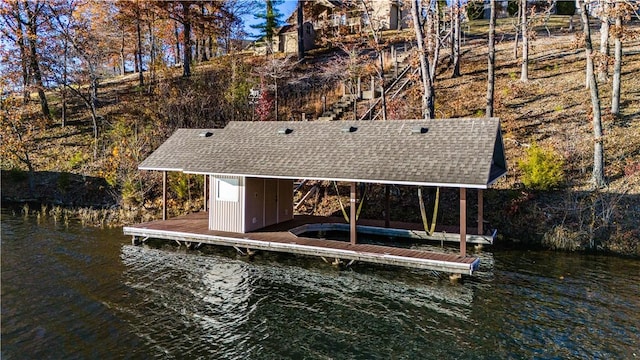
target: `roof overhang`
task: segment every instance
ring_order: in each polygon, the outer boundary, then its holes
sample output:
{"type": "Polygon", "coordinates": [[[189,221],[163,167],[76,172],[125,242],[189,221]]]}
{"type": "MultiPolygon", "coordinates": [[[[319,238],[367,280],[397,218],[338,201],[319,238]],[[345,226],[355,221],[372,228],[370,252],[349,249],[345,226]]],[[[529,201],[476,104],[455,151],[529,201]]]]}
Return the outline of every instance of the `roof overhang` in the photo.
{"type": "Polygon", "coordinates": [[[499,119],[495,118],[471,119],[366,121],[249,122],[230,122],[225,129],[179,129],[140,164],[139,170],[174,171],[195,174],[283,179],[300,179],[441,187],[486,189],[507,174],[507,169],[499,119]]]}
{"type": "MultiPolygon", "coordinates": [[[[426,182],[396,181],[369,179],[353,179],[343,178],[321,177],[293,176],[276,176],[270,175],[248,174],[213,173],[207,172],[186,171],[178,170],[187,174],[208,175],[216,177],[242,177],[255,178],[278,179],[291,179],[295,180],[302,179],[320,181],[350,182],[363,183],[398,185],[400,185],[434,187],[468,188],[487,189],[488,185],[468,184],[438,183],[426,182]]],[[[155,170],[153,169],[140,169],[143,170],[155,170]]]]}

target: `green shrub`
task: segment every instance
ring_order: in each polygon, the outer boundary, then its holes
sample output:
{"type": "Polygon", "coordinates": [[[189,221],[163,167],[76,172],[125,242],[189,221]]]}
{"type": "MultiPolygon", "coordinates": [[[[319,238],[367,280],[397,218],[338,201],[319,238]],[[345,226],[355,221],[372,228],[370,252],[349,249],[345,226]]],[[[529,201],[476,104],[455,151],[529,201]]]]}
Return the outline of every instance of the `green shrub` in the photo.
{"type": "Polygon", "coordinates": [[[87,157],[81,151],[77,151],[79,152],[74,153],[69,160],[69,166],[72,170],[78,167],[87,161],[87,157]]]}
{"type": "Polygon", "coordinates": [[[526,151],[526,157],[518,163],[519,168],[523,171],[522,181],[525,186],[532,189],[543,190],[548,190],[560,186],[564,181],[564,173],[563,169],[564,161],[562,157],[554,151],[550,149],[544,149],[535,144],[526,151]]]}
{"type": "Polygon", "coordinates": [[[575,14],[576,10],[575,2],[573,1],[557,1],[556,6],[556,11],[557,15],[571,15],[571,16],[575,14]]]}
{"type": "Polygon", "coordinates": [[[136,206],[142,202],[142,195],[139,183],[136,179],[132,177],[125,180],[122,186],[121,194],[123,205],[131,207],[132,206],[136,206]]]}
{"type": "Polygon", "coordinates": [[[519,1],[513,0],[509,0],[508,2],[507,9],[508,15],[511,17],[513,17],[517,15],[519,6],[519,1]]]}
{"type": "Polygon", "coordinates": [[[169,180],[168,178],[169,186],[170,190],[174,193],[177,199],[182,200],[187,200],[190,196],[190,190],[191,180],[189,174],[179,173],[169,173],[169,180]]]}
{"type": "Polygon", "coordinates": [[[484,15],[484,3],[485,2],[476,0],[474,1],[469,1],[467,4],[466,8],[467,18],[470,20],[478,20],[483,19],[484,15]]]}

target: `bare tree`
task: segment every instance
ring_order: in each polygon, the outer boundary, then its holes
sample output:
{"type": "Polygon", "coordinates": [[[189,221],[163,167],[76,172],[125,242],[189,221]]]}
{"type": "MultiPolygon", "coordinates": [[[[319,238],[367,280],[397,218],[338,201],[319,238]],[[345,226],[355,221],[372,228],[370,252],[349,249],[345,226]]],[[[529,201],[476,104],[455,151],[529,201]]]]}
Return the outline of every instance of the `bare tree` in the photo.
{"type": "Polygon", "coordinates": [[[528,34],[527,3],[528,0],[521,0],[521,23],[522,45],[522,57],[521,76],[520,80],[524,82],[528,82],[528,71],[529,53],[528,34]]]}
{"type": "Polygon", "coordinates": [[[600,188],[606,185],[604,173],[604,151],[600,101],[598,89],[598,85],[594,71],[593,56],[593,50],[591,38],[591,34],[589,24],[589,17],[586,5],[584,0],[578,0],[578,4],[580,9],[584,38],[584,44],[587,61],[588,87],[590,92],[592,107],[592,112],[594,139],[594,159],[592,175],[592,183],[596,188],[600,188]]]}
{"type": "Polygon", "coordinates": [[[26,11],[26,16],[24,24],[27,30],[27,39],[29,50],[29,62],[33,79],[36,85],[41,107],[42,114],[48,119],[50,119],[50,113],[47,99],[44,91],[44,87],[41,69],[40,66],[40,56],[38,53],[38,42],[39,36],[38,27],[40,22],[43,10],[46,4],[42,1],[25,1],[23,3],[24,8],[26,11]]]}
{"type": "Polygon", "coordinates": [[[291,71],[298,63],[294,62],[292,56],[288,56],[287,58],[281,59],[272,58],[268,59],[264,65],[256,69],[256,74],[262,79],[266,78],[270,80],[270,83],[265,87],[269,90],[273,91],[274,95],[274,115],[275,121],[279,121],[279,99],[278,97],[280,81],[291,76],[291,71]]]}
{"type": "Polygon", "coordinates": [[[461,76],[460,70],[461,52],[461,5],[460,0],[454,0],[452,7],[453,24],[452,35],[453,47],[452,45],[453,61],[453,70],[452,77],[457,77],[461,76]]]}
{"type": "MultiPolygon", "coordinates": [[[[437,65],[440,57],[440,51],[442,44],[442,40],[440,36],[441,32],[441,24],[439,0],[435,0],[433,10],[433,16],[429,17],[431,21],[434,25],[432,28],[434,29],[433,35],[434,39],[433,46],[433,54],[431,64],[431,82],[435,83],[437,65]]],[[[435,116],[434,112],[432,116],[435,116]]],[[[435,99],[434,102],[435,105],[435,99]]]]}
{"type": "Polygon", "coordinates": [[[609,17],[610,7],[609,0],[600,0],[600,20],[601,24],[600,29],[600,50],[598,66],[598,80],[602,82],[607,81],[608,73],[609,43],[609,30],[610,28],[609,23],[610,15],[609,17]]]}
{"type": "MultiPolygon", "coordinates": [[[[21,5],[18,1],[0,2],[0,34],[6,39],[11,41],[17,47],[19,54],[23,95],[23,103],[26,104],[30,99],[30,73],[29,56],[27,46],[26,36],[24,26],[23,13],[21,5]]],[[[10,59],[15,59],[15,56],[10,56],[10,54],[14,54],[15,48],[1,48],[3,58],[10,59]]],[[[8,75],[5,71],[3,77],[8,75]]]]}
{"type": "Polygon", "coordinates": [[[622,42],[623,28],[622,21],[623,13],[621,1],[617,0],[615,6],[615,11],[614,42],[614,63],[612,89],[611,113],[616,116],[620,114],[620,100],[621,78],[622,52],[622,42]]]}
{"type": "Polygon", "coordinates": [[[495,33],[496,11],[496,0],[489,0],[490,8],[489,30],[488,39],[488,72],[486,106],[486,117],[493,117],[494,111],[494,101],[495,79],[495,33]]]}
{"type": "Polygon", "coordinates": [[[304,16],[303,12],[304,4],[304,0],[298,0],[296,13],[298,38],[298,60],[303,60],[305,55],[305,50],[304,46],[305,42],[304,35],[304,16]]]}
{"type": "Polygon", "coordinates": [[[417,0],[411,0],[411,10],[420,63],[422,85],[423,89],[422,102],[422,111],[425,119],[429,119],[435,117],[435,92],[430,71],[428,55],[424,48],[424,40],[422,23],[420,17],[420,6],[417,0]]]}
{"type": "MultiPolygon", "coordinates": [[[[381,107],[383,120],[387,120],[387,106],[385,89],[384,78],[384,61],[383,57],[384,45],[381,38],[381,33],[382,27],[379,19],[375,19],[371,10],[367,4],[367,0],[360,0],[364,12],[369,20],[368,23],[368,27],[372,36],[373,40],[372,46],[377,54],[379,62],[379,67],[376,67],[376,71],[380,82],[381,94],[381,107]]],[[[375,89],[371,90],[375,93],[375,89]]]]}

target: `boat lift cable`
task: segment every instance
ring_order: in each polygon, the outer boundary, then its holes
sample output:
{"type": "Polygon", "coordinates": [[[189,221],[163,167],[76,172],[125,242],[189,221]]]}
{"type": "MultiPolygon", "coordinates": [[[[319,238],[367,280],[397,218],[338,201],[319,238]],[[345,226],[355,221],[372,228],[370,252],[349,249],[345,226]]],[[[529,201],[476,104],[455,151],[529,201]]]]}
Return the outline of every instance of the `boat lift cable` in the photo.
{"type": "MultiPolygon", "coordinates": [[[[338,187],[336,181],[333,181],[333,182],[336,192],[342,213],[345,220],[349,224],[350,220],[349,216],[346,211],[343,203],[341,199],[338,187]]],[[[364,203],[364,200],[368,191],[369,187],[367,183],[363,192],[361,200],[356,212],[356,221],[358,220],[364,203]]]]}
{"type": "Polygon", "coordinates": [[[430,236],[435,232],[436,221],[437,217],[439,203],[439,199],[440,189],[438,186],[436,190],[436,195],[431,223],[430,227],[429,225],[426,213],[425,206],[422,194],[422,187],[418,187],[418,193],[419,201],[421,216],[424,228],[426,233],[430,236]]]}

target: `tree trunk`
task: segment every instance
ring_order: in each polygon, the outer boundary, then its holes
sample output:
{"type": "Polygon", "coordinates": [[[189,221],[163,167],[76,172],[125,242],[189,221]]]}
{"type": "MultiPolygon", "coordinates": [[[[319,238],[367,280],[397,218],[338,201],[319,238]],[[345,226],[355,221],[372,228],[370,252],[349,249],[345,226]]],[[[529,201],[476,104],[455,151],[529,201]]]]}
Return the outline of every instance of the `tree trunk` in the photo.
{"type": "Polygon", "coordinates": [[[521,32],[522,34],[522,58],[521,77],[520,81],[527,82],[528,80],[528,55],[529,49],[528,42],[527,3],[528,0],[521,0],[522,14],[521,32]]]}
{"type": "Polygon", "coordinates": [[[585,0],[578,0],[580,8],[585,42],[585,50],[587,61],[587,70],[591,70],[588,79],[589,83],[589,87],[592,105],[592,111],[594,138],[594,159],[592,177],[592,183],[596,188],[600,188],[606,185],[606,181],[604,175],[604,158],[603,137],[601,117],[601,111],[598,87],[595,74],[593,70],[594,65],[592,59],[593,51],[591,39],[591,35],[589,25],[589,20],[585,0]]]}
{"type": "Polygon", "coordinates": [[[274,92],[274,99],[275,117],[275,121],[278,121],[279,104],[278,101],[278,87],[277,78],[274,78],[275,91],[274,92]]]}
{"type": "MultiPolygon", "coordinates": [[[[64,45],[63,46],[64,49],[63,54],[63,76],[62,80],[63,84],[62,89],[62,105],[61,124],[62,128],[66,126],[67,112],[67,90],[66,86],[68,81],[68,46],[69,46],[67,36],[63,41],[64,45]]],[[[67,30],[68,33],[68,27],[67,30]]]]}
{"type": "Polygon", "coordinates": [[[150,59],[149,74],[148,81],[150,86],[155,83],[156,75],[156,69],[157,65],[156,62],[158,58],[157,53],[157,47],[155,35],[153,29],[154,29],[153,24],[155,20],[153,12],[151,15],[152,17],[150,21],[147,21],[147,26],[149,35],[150,49],[150,59]]]}
{"type": "Polygon", "coordinates": [[[139,85],[140,87],[144,86],[143,66],[142,55],[142,42],[141,25],[140,13],[137,14],[136,25],[137,39],[138,45],[137,43],[138,74],[139,85]]]}
{"type": "MultiPolygon", "coordinates": [[[[200,46],[198,58],[198,62],[204,62],[208,60],[207,54],[206,51],[206,30],[204,22],[203,22],[201,23],[200,24],[200,46]]],[[[206,17],[206,9],[204,4],[200,4],[201,14],[206,17]]]]}
{"type": "Polygon", "coordinates": [[[487,86],[486,109],[486,117],[493,117],[494,111],[494,100],[495,78],[495,32],[496,10],[496,0],[490,0],[490,14],[488,48],[488,77],[487,86]]]}
{"type": "MultiPolygon", "coordinates": [[[[518,52],[519,42],[520,30],[519,32],[520,27],[519,24],[516,24],[515,27],[514,43],[513,52],[513,59],[516,60],[518,59],[518,52]]],[[[519,22],[520,21],[522,16],[521,13],[521,6],[518,6],[517,18],[519,22]]]]}
{"type": "Polygon", "coordinates": [[[138,50],[137,45],[134,51],[134,71],[135,73],[139,72],[140,67],[139,64],[138,54],[138,50]]]}
{"type": "MultiPolygon", "coordinates": [[[[383,50],[378,52],[380,66],[380,70],[379,74],[381,91],[381,100],[382,104],[381,106],[383,122],[387,120],[387,108],[386,95],[384,79],[384,69],[383,54],[384,56],[383,50]]],[[[375,89],[372,90],[375,92],[375,89]]]]}
{"type": "Polygon", "coordinates": [[[620,114],[620,100],[621,78],[622,50],[622,41],[621,39],[623,30],[622,23],[622,16],[619,2],[616,2],[615,34],[614,43],[614,59],[615,57],[614,66],[614,70],[612,88],[612,94],[611,113],[616,116],[620,114]]]}
{"type": "Polygon", "coordinates": [[[419,14],[419,5],[418,0],[412,0],[411,5],[411,11],[419,56],[421,69],[421,77],[423,90],[422,103],[422,107],[423,117],[426,119],[430,119],[434,117],[434,92],[432,82],[432,78],[429,69],[429,62],[428,57],[424,49],[424,42],[421,24],[419,14]]]}
{"type": "MultiPolygon", "coordinates": [[[[440,26],[440,11],[436,3],[435,16],[435,42],[434,47],[435,47],[430,71],[431,81],[432,85],[435,82],[437,66],[439,59],[441,43],[440,38],[441,27],[440,26]]],[[[431,116],[435,116],[435,112],[431,111],[431,116]]],[[[432,90],[432,96],[436,95],[432,90]]],[[[431,102],[434,104],[434,101],[431,102]]]]}
{"type": "Polygon", "coordinates": [[[183,44],[184,55],[183,66],[183,77],[190,77],[191,73],[190,65],[191,63],[191,51],[192,51],[190,38],[191,36],[191,30],[190,7],[190,3],[183,2],[182,5],[184,18],[183,31],[183,37],[184,35],[183,44]]]}
{"type": "Polygon", "coordinates": [[[298,0],[297,6],[297,10],[298,42],[298,60],[302,60],[305,56],[304,41],[304,27],[303,10],[304,0],[298,0]]]}
{"type": "Polygon", "coordinates": [[[601,8],[602,13],[600,17],[601,24],[600,29],[600,54],[598,68],[598,80],[602,82],[606,82],[608,75],[609,40],[609,11],[610,9],[609,0],[600,0],[601,8]]]}
{"type": "Polygon", "coordinates": [[[90,103],[90,107],[93,126],[94,143],[93,156],[93,160],[97,159],[98,145],[98,129],[97,118],[97,114],[95,106],[91,100],[90,103]]]}
{"type": "Polygon", "coordinates": [[[455,10],[454,12],[455,7],[453,3],[450,6],[450,19],[449,24],[450,28],[449,30],[449,34],[450,44],[449,42],[450,50],[449,65],[453,65],[455,56],[455,10]]]}
{"type": "Polygon", "coordinates": [[[119,53],[120,59],[120,75],[125,75],[126,71],[125,64],[125,33],[124,29],[122,29],[121,34],[121,44],[119,53]]]}
{"type": "Polygon", "coordinates": [[[454,45],[453,72],[452,77],[456,78],[461,76],[460,70],[461,52],[461,34],[460,11],[460,0],[455,0],[454,23],[454,45]]]}
{"type": "Polygon", "coordinates": [[[179,34],[178,28],[176,22],[174,22],[174,27],[175,45],[175,49],[176,51],[175,56],[175,60],[174,64],[176,64],[176,65],[180,62],[181,56],[179,34]]]}
{"type": "Polygon", "coordinates": [[[22,74],[23,86],[23,103],[26,104],[30,101],[30,89],[29,91],[30,80],[29,65],[27,51],[25,44],[25,40],[22,20],[20,19],[21,15],[18,8],[18,4],[16,3],[13,5],[17,7],[16,14],[16,18],[17,22],[16,27],[16,36],[19,50],[20,54],[22,74]]]}
{"type": "MultiPolygon", "coordinates": [[[[44,90],[44,88],[37,51],[37,20],[34,13],[31,9],[29,4],[26,0],[24,4],[29,21],[27,25],[28,40],[30,53],[29,54],[30,65],[33,77],[36,85],[41,107],[41,112],[45,118],[50,119],[50,112],[47,99],[44,90]]],[[[34,6],[41,6],[38,1],[34,6]]]]}

